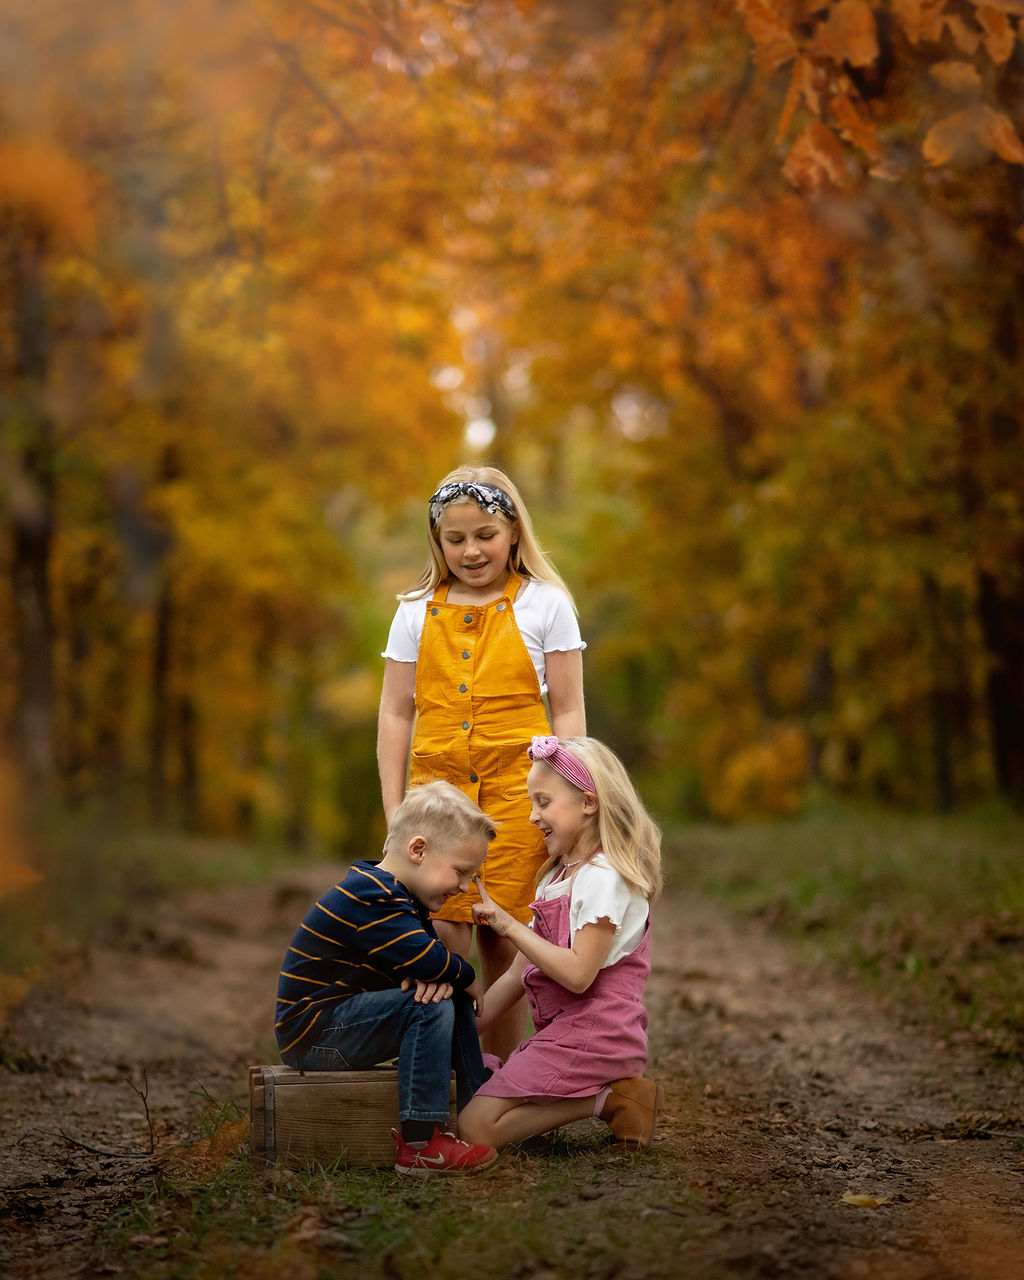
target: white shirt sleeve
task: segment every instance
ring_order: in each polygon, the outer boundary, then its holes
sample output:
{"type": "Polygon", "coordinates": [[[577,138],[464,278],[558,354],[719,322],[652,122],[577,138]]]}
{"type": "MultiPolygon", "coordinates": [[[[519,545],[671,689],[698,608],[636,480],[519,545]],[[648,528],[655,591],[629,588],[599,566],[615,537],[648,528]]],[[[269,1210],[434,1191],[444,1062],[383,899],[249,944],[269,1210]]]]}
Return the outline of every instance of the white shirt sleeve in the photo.
{"type": "Polygon", "coordinates": [[[400,602],[392,621],[386,647],[381,656],[398,661],[416,663],[422,630],[429,597],[423,597],[415,600],[400,602]]]}
{"type": "MultiPolygon", "coordinates": [[[[608,919],[617,929],[603,967],[608,967],[633,951],[643,938],[649,914],[649,903],[643,895],[632,892],[618,872],[614,870],[600,852],[578,871],[571,883],[571,899],[569,911],[571,947],[576,932],[586,924],[608,919]]],[[[550,884],[548,876],[538,888],[538,896],[553,898],[567,891],[569,881],[550,884]]]]}
{"type": "MultiPolygon", "coordinates": [[[[528,579],[521,588],[513,607],[516,622],[535,668],[542,693],[547,691],[545,653],[585,648],[575,613],[567,595],[554,585],[528,579]]],[[[383,658],[416,663],[429,596],[401,602],[393,618],[383,658]]]]}

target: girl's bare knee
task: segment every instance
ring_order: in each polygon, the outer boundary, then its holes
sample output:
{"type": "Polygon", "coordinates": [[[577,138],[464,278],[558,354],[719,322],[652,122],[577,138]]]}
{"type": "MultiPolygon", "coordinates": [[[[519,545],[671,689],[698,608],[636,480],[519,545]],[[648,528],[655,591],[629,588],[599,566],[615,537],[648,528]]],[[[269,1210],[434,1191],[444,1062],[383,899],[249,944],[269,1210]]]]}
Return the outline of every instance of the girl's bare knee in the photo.
{"type": "Polygon", "coordinates": [[[488,1133],[490,1128],[480,1117],[471,1115],[467,1116],[465,1109],[459,1116],[458,1125],[460,1139],[473,1144],[494,1145],[488,1133]]]}

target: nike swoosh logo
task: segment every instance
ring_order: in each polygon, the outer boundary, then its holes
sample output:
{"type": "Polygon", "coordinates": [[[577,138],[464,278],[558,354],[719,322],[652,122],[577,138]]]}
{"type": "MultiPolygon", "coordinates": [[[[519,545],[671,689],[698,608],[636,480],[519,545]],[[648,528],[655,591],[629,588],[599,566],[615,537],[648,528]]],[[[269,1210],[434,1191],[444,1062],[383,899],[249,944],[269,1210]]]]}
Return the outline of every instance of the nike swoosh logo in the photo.
{"type": "Polygon", "coordinates": [[[429,1157],[421,1154],[418,1158],[421,1163],[436,1165],[443,1165],[445,1162],[445,1155],[440,1155],[436,1157],[429,1157]]]}

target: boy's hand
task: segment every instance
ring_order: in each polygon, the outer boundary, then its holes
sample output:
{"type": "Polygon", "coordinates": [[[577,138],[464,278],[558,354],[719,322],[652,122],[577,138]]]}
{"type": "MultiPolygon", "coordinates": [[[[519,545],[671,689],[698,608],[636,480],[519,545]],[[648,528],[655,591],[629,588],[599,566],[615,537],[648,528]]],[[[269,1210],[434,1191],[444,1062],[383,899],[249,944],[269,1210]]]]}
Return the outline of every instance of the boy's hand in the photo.
{"type": "Polygon", "coordinates": [[[420,980],[406,978],[401,985],[401,991],[407,991],[415,987],[414,1002],[419,1003],[438,1003],[443,1000],[451,998],[453,991],[452,985],[445,983],[425,983],[420,980]]]}
{"type": "Polygon", "coordinates": [[[480,877],[475,875],[473,881],[480,895],[481,901],[474,904],[472,909],[474,923],[478,925],[485,924],[500,936],[506,936],[515,922],[514,918],[495,903],[486,890],[480,877]]]}

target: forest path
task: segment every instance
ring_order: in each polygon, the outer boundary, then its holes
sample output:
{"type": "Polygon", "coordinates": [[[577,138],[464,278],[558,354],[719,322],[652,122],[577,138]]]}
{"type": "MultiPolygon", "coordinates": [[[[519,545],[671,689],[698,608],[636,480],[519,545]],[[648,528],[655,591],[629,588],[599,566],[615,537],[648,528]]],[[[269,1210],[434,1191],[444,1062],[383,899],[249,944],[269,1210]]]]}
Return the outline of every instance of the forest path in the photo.
{"type": "MultiPolygon", "coordinates": [[[[631,1278],[685,1275],[691,1280],[799,1276],[822,1280],[1021,1280],[1024,1275],[1024,1107],[1020,1079],[963,1044],[943,1045],[926,1027],[902,1024],[857,989],[803,961],[791,946],[707,899],[668,892],[656,908],[648,1004],[651,1014],[651,1073],[666,1084],[669,1102],[655,1144],[658,1161],[582,1197],[579,1211],[606,1220],[612,1194],[618,1212],[644,1222],[644,1237],[660,1241],[647,1255],[642,1241],[618,1275],[631,1278]],[[842,1200],[847,1193],[883,1202],[875,1208],[842,1200]],[[673,1264],[662,1261],[668,1240],[673,1264]]],[[[264,885],[174,896],[112,931],[84,965],[68,958],[62,982],[34,992],[8,1020],[0,1078],[0,1271],[13,1278],[93,1276],[90,1242],[113,1206],[153,1181],[149,1126],[138,1089],[144,1090],[157,1148],[197,1136],[198,1093],[246,1101],[247,1064],[274,1060],[270,1023],[276,971],[295,922],[341,868],[318,864],[280,873],[264,885]]],[[[498,1162],[498,1178],[516,1180],[515,1162],[498,1162]]]]}

